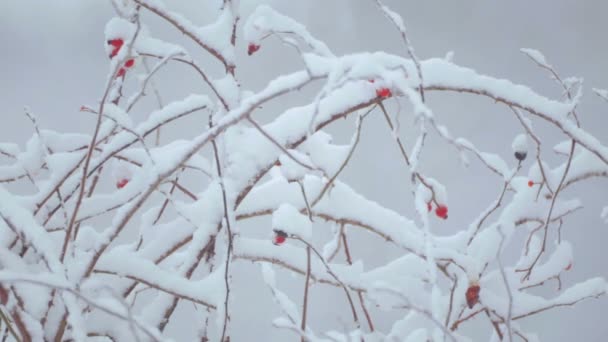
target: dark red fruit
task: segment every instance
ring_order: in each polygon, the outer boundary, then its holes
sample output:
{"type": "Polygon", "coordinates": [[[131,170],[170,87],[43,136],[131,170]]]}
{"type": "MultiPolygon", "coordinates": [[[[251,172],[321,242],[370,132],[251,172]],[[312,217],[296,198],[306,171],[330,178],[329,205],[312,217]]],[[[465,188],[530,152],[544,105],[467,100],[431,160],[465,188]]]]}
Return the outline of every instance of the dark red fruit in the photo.
{"type": "Polygon", "coordinates": [[[124,43],[125,42],[121,39],[120,38],[116,39],[108,40],[107,43],[113,47],[113,49],[110,54],[110,58],[111,58],[115,57],[124,43]]]}
{"type": "Polygon", "coordinates": [[[428,212],[430,212],[432,210],[432,206],[431,202],[428,202],[427,205],[428,212]]]}
{"type": "Polygon", "coordinates": [[[447,207],[443,205],[439,205],[436,209],[435,212],[437,216],[443,219],[447,219],[448,217],[448,209],[447,207]]]}
{"type": "Polygon", "coordinates": [[[251,55],[256,52],[260,49],[260,45],[254,44],[255,43],[250,43],[248,46],[248,55],[252,56],[251,55]]]}
{"type": "Polygon", "coordinates": [[[119,180],[116,184],[116,187],[119,189],[121,189],[128,184],[129,180],[127,179],[123,179],[119,180]]]}
{"type": "Polygon", "coordinates": [[[468,307],[471,309],[473,307],[478,303],[479,299],[480,286],[477,284],[471,284],[467,290],[465,295],[468,307]]]}
{"type": "Polygon", "coordinates": [[[125,65],[125,67],[129,68],[133,67],[135,62],[134,59],[130,59],[126,61],[124,65],[125,65]]]}
{"type": "Polygon", "coordinates": [[[274,230],[275,234],[273,240],[273,244],[278,245],[276,246],[281,245],[285,242],[287,238],[287,234],[285,232],[278,230],[274,230]]]}
{"type": "Polygon", "coordinates": [[[386,88],[382,87],[384,88],[377,89],[376,92],[377,97],[383,98],[387,98],[392,96],[392,93],[390,89],[386,88]]]}
{"type": "Polygon", "coordinates": [[[530,187],[533,187],[534,185],[534,183],[531,179],[528,183],[529,188],[530,187]]]}
{"type": "Polygon", "coordinates": [[[118,70],[117,77],[124,77],[126,73],[126,69],[125,68],[121,68],[118,70]]]}
{"type": "Polygon", "coordinates": [[[525,152],[515,152],[514,155],[517,160],[521,162],[526,159],[527,153],[525,152]]]}

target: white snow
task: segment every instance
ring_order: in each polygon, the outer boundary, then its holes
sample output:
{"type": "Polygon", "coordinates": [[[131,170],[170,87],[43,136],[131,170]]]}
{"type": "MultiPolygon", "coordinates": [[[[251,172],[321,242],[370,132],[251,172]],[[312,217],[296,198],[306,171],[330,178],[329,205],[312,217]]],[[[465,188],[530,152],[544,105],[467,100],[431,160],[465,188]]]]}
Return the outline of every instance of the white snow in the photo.
{"type": "Polygon", "coordinates": [[[526,134],[521,134],[517,135],[514,139],[512,143],[512,148],[514,152],[516,152],[527,153],[528,149],[527,137],[526,134]]]}
{"type": "Polygon", "coordinates": [[[273,212],[272,221],[272,225],[273,229],[280,230],[288,234],[288,236],[294,235],[306,241],[310,241],[312,237],[312,225],[308,217],[300,213],[296,208],[289,204],[283,203],[285,204],[280,205],[278,209],[273,212]]]}
{"type": "Polygon", "coordinates": [[[545,57],[540,51],[533,49],[525,48],[521,48],[520,51],[525,54],[537,64],[542,67],[544,67],[549,69],[553,68],[547,62],[545,57]]]}

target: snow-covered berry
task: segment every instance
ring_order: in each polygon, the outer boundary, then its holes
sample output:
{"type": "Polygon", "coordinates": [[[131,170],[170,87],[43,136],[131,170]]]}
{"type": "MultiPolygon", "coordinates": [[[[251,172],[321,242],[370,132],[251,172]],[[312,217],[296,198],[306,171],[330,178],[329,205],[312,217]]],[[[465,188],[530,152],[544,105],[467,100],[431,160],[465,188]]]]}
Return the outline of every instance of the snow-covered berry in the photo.
{"type": "Polygon", "coordinates": [[[531,180],[528,181],[528,186],[531,187],[533,187],[535,183],[531,180]]]}
{"type": "Polygon", "coordinates": [[[130,68],[134,66],[135,62],[133,58],[131,58],[126,61],[124,65],[126,68],[130,68]]]}
{"type": "Polygon", "coordinates": [[[525,134],[518,134],[514,139],[512,143],[512,148],[516,159],[521,162],[522,161],[526,159],[528,147],[527,144],[527,139],[525,134]]]}

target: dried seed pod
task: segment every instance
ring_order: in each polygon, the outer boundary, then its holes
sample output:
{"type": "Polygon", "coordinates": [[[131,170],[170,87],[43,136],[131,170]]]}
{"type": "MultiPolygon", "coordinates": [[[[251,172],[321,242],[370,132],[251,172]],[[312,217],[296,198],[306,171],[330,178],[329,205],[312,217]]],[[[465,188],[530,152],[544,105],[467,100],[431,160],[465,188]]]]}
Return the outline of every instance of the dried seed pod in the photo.
{"type": "Polygon", "coordinates": [[[467,290],[465,295],[468,307],[472,308],[478,303],[479,299],[480,288],[479,284],[475,283],[472,283],[467,290]]]}

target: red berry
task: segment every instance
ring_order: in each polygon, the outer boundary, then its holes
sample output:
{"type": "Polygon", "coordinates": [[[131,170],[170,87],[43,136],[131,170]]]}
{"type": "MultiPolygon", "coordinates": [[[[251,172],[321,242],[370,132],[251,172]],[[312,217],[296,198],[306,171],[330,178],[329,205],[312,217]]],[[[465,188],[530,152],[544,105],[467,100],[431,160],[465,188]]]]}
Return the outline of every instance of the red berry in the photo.
{"type": "Polygon", "coordinates": [[[565,268],[565,271],[567,271],[571,270],[572,266],[572,265],[571,261],[565,268]]]}
{"type": "Polygon", "coordinates": [[[121,48],[124,43],[125,42],[121,39],[120,38],[116,39],[112,39],[107,41],[108,44],[111,45],[116,48],[121,48]]]}
{"type": "Polygon", "coordinates": [[[391,90],[383,87],[384,88],[377,89],[376,92],[377,97],[383,98],[387,98],[392,96],[391,90]]]}
{"type": "Polygon", "coordinates": [[[248,55],[252,55],[254,53],[259,50],[260,47],[261,46],[253,43],[250,43],[248,46],[248,55]]]}
{"type": "Polygon", "coordinates": [[[467,290],[465,295],[468,307],[471,309],[473,307],[478,303],[479,299],[480,286],[477,284],[471,284],[467,290]]]}
{"type": "Polygon", "coordinates": [[[529,182],[528,180],[528,185],[529,187],[533,187],[534,185],[534,183],[531,179],[529,182]]]}
{"type": "Polygon", "coordinates": [[[134,59],[130,59],[125,62],[125,67],[130,68],[134,66],[134,59]]]}
{"type": "Polygon", "coordinates": [[[128,184],[129,180],[127,179],[123,179],[119,180],[116,184],[116,187],[119,189],[121,189],[128,184]]]}
{"type": "Polygon", "coordinates": [[[126,69],[125,68],[121,68],[118,70],[117,77],[124,77],[126,73],[126,69]]]}
{"type": "Polygon", "coordinates": [[[432,210],[432,206],[431,202],[428,202],[427,205],[428,212],[430,212],[432,210]]]}
{"type": "Polygon", "coordinates": [[[113,47],[113,49],[110,54],[110,58],[111,58],[115,57],[118,53],[124,42],[121,38],[117,39],[108,40],[107,43],[113,47]]]}
{"type": "Polygon", "coordinates": [[[287,238],[287,234],[285,232],[278,230],[274,230],[275,234],[273,240],[273,244],[278,245],[276,246],[281,245],[285,242],[287,238]]]}
{"type": "Polygon", "coordinates": [[[443,205],[439,205],[436,209],[435,212],[437,216],[441,218],[446,219],[448,218],[448,209],[447,207],[443,205]]]}
{"type": "Polygon", "coordinates": [[[367,80],[371,83],[374,83],[376,81],[373,79],[367,80]]]}
{"type": "Polygon", "coordinates": [[[276,245],[280,245],[284,243],[286,239],[285,237],[277,235],[278,236],[275,236],[273,243],[276,245]]]}

